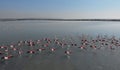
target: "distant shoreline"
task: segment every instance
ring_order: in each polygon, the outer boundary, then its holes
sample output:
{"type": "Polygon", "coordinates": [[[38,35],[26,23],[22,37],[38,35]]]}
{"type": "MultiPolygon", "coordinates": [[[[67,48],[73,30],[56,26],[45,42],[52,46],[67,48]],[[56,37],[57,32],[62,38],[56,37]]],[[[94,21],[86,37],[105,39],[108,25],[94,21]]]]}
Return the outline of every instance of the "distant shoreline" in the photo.
{"type": "Polygon", "coordinates": [[[20,21],[33,20],[39,20],[52,21],[120,21],[120,19],[46,19],[34,18],[24,18],[16,19],[12,18],[10,19],[0,19],[0,21],[20,21]]]}

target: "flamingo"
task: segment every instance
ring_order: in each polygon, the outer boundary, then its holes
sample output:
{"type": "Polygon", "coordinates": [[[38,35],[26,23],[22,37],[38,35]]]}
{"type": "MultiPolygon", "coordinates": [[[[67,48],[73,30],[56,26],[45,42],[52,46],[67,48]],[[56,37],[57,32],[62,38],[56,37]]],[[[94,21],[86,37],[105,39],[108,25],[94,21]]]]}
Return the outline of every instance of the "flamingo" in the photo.
{"type": "Polygon", "coordinates": [[[53,53],[56,49],[55,48],[51,48],[51,50],[53,53]]]}
{"type": "Polygon", "coordinates": [[[70,55],[72,52],[68,50],[66,51],[65,52],[66,55],[70,55]]]}
{"type": "Polygon", "coordinates": [[[34,54],[35,54],[35,51],[34,50],[30,50],[28,51],[27,52],[27,53],[34,54]]]}
{"type": "Polygon", "coordinates": [[[7,60],[13,57],[12,55],[7,55],[9,56],[4,56],[0,58],[3,60],[7,60]]]}

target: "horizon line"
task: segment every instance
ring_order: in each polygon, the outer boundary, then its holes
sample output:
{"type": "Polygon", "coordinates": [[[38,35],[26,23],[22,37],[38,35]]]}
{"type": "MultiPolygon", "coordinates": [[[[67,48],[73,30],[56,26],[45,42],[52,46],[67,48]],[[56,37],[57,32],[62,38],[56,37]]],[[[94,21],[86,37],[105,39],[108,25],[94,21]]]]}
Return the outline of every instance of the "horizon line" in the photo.
{"type": "Polygon", "coordinates": [[[46,20],[51,21],[120,21],[120,19],[100,19],[102,18],[98,19],[97,18],[95,19],[74,19],[70,18],[72,19],[68,18],[70,19],[64,18],[65,19],[59,18],[0,18],[0,21],[19,21],[32,20],[44,20],[48,21],[46,20]]]}

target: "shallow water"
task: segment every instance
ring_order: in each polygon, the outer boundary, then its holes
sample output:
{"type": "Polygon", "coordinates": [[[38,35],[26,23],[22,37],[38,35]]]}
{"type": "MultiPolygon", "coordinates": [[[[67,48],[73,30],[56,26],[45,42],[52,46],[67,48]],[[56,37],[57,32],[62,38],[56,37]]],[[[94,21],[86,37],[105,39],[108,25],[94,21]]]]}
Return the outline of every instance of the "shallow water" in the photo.
{"type": "MultiPolygon", "coordinates": [[[[101,49],[103,50],[95,50],[91,49],[86,51],[87,50],[80,50],[77,48],[69,48],[72,50],[72,54],[70,56],[66,56],[64,53],[65,50],[60,48],[56,51],[57,52],[51,53],[49,51],[45,51],[48,53],[42,53],[37,55],[25,56],[21,56],[13,58],[13,59],[1,62],[0,63],[0,70],[41,70],[119,70],[120,68],[120,52],[120,48],[118,48],[115,50],[101,49]]],[[[120,22],[91,22],[71,21],[10,21],[8,22],[0,22],[0,44],[4,44],[18,41],[23,40],[37,40],[44,37],[54,38],[56,36],[61,39],[64,38],[68,41],[70,37],[74,37],[75,42],[79,43],[79,41],[76,37],[83,34],[88,35],[93,36],[93,37],[99,34],[105,36],[103,35],[114,36],[119,37],[120,35],[119,31],[120,27],[120,22]]],[[[54,47],[56,47],[55,44],[54,47]]]]}

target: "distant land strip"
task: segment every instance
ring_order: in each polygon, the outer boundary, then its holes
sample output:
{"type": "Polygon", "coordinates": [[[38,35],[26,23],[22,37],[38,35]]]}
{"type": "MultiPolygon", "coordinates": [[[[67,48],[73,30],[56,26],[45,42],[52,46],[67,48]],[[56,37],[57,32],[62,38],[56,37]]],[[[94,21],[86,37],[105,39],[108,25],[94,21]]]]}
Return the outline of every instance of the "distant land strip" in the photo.
{"type": "Polygon", "coordinates": [[[120,21],[120,19],[48,19],[44,18],[46,19],[41,18],[43,19],[37,18],[26,18],[14,19],[10,18],[12,19],[0,19],[0,21],[20,21],[33,20],[39,20],[52,21],[120,21]]]}

